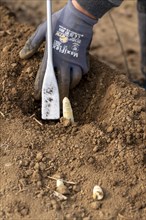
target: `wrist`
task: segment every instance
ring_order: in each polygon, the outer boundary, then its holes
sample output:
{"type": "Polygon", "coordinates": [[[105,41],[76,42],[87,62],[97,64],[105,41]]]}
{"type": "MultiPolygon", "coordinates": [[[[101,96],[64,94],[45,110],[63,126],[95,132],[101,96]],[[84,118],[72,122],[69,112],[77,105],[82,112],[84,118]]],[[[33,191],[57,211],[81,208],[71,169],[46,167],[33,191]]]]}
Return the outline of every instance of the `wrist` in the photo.
{"type": "Polygon", "coordinates": [[[76,0],[72,0],[72,3],[75,8],[82,13],[87,16],[93,19],[95,19],[97,18],[92,15],[87,11],[79,5],[79,4],[76,0]]]}

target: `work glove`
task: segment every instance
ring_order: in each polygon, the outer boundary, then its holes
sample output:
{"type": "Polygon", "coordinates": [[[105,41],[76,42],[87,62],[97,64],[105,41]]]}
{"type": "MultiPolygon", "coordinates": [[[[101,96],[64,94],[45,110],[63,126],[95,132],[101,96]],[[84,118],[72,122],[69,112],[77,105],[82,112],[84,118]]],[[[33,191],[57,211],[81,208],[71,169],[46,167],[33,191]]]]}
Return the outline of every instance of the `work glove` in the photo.
{"type": "MultiPolygon", "coordinates": [[[[54,67],[57,77],[59,87],[60,97],[61,102],[63,98],[69,96],[69,89],[73,88],[81,81],[82,75],[88,72],[89,68],[88,52],[92,37],[93,33],[92,31],[93,25],[98,21],[95,19],[93,19],[85,15],[80,12],[73,6],[71,1],[69,0],[67,4],[64,8],[57,12],[52,15],[52,19],[53,49],[53,63],[54,67]]],[[[24,47],[20,52],[20,58],[24,59],[29,58],[36,52],[42,43],[45,39],[47,31],[47,23],[45,22],[39,26],[34,34],[29,38],[24,47]]],[[[43,80],[47,64],[47,46],[45,49],[44,56],[36,77],[35,82],[35,89],[34,96],[37,101],[41,98],[41,92],[43,80]]]]}

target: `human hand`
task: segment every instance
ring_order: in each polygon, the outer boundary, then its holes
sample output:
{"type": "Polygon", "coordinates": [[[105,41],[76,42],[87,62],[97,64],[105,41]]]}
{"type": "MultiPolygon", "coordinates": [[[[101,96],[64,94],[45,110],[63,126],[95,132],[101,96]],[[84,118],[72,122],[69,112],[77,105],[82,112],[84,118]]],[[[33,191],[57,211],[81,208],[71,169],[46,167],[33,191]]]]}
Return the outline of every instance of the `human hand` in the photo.
{"type": "MultiPolygon", "coordinates": [[[[75,87],[79,83],[81,79],[83,74],[87,73],[89,69],[88,52],[92,37],[92,30],[93,26],[97,21],[79,12],[72,4],[70,0],[67,5],[62,9],[52,15],[53,49],[53,62],[55,71],[56,71],[59,88],[60,96],[60,101],[65,97],[69,97],[69,90],[75,87]]],[[[20,52],[20,58],[25,59],[30,58],[38,49],[44,40],[47,32],[47,23],[45,22],[39,26],[34,34],[29,38],[24,47],[20,52]]],[[[42,85],[47,63],[47,46],[45,49],[44,56],[36,77],[35,82],[35,89],[34,96],[38,101],[41,97],[41,91],[42,85]]]]}

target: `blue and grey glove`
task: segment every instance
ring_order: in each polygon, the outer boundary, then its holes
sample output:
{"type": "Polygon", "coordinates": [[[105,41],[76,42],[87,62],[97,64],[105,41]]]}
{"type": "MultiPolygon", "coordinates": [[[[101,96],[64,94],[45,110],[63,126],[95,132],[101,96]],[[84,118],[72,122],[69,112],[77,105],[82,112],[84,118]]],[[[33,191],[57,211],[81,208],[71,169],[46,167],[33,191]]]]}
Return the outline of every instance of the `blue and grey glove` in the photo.
{"type": "MultiPolygon", "coordinates": [[[[75,8],[70,0],[64,8],[57,12],[52,15],[53,42],[53,59],[54,69],[56,70],[59,87],[60,95],[60,100],[62,100],[65,96],[69,97],[69,89],[74,87],[81,81],[82,75],[88,72],[89,68],[88,56],[88,52],[92,37],[93,33],[92,31],[93,25],[97,22],[100,17],[114,6],[113,4],[104,7],[100,0],[102,7],[98,6],[97,11],[99,13],[99,17],[97,19],[93,19],[87,16],[80,12],[75,8]]],[[[37,28],[36,32],[34,33],[26,43],[24,47],[20,52],[20,56],[22,59],[31,57],[34,54],[45,39],[47,26],[45,22],[37,28]]],[[[44,56],[36,77],[35,84],[35,97],[37,100],[41,98],[41,91],[44,74],[46,69],[47,59],[47,49],[45,49],[44,56]]]]}
{"type": "MultiPolygon", "coordinates": [[[[72,5],[70,0],[67,5],[62,9],[52,15],[53,43],[53,60],[54,68],[56,72],[59,86],[60,97],[61,101],[65,96],[69,97],[69,89],[74,87],[80,82],[83,73],[87,73],[89,68],[88,57],[88,51],[89,47],[92,37],[92,31],[93,25],[98,21],[88,17],[80,12],[72,5]]],[[[47,28],[46,21],[41,25],[40,25],[36,31],[30,38],[26,43],[24,47],[20,52],[20,56],[22,59],[31,57],[37,50],[45,39],[47,28]]],[[[35,82],[35,99],[41,99],[41,89],[47,62],[47,47],[46,47],[43,59],[37,74],[35,82]]]]}

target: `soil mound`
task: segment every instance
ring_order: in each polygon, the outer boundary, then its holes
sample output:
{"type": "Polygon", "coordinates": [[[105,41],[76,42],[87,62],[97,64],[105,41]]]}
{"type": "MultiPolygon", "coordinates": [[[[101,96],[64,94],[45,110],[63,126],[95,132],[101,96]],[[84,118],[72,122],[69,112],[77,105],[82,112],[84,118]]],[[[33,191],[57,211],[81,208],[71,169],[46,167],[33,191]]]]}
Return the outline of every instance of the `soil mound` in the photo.
{"type": "Polygon", "coordinates": [[[133,84],[129,83],[125,75],[109,68],[106,64],[101,63],[95,58],[91,58],[91,69],[89,74],[85,76],[78,87],[71,91],[70,97],[74,113],[76,123],[71,126],[65,126],[60,122],[45,122],[40,119],[40,102],[36,102],[33,97],[33,89],[34,81],[43,53],[43,47],[30,60],[19,60],[19,52],[28,37],[34,31],[33,27],[16,22],[15,18],[15,14],[11,13],[7,8],[2,5],[0,6],[1,20],[0,34],[1,38],[0,44],[1,54],[0,64],[1,68],[0,79],[0,105],[1,143],[0,147],[1,157],[1,188],[0,195],[2,203],[0,215],[1,219],[41,219],[46,220],[63,219],[76,220],[119,219],[117,220],[128,219],[143,220],[146,216],[145,177],[144,170],[146,161],[145,146],[145,128],[146,124],[145,99],[145,95],[144,90],[137,87],[133,84]],[[67,200],[62,201],[53,194],[56,189],[56,184],[55,180],[50,179],[52,176],[76,182],[74,185],[67,183],[68,192],[67,200]],[[92,190],[95,185],[100,185],[103,189],[104,193],[104,197],[102,201],[93,201],[92,194],[92,190]]]}

